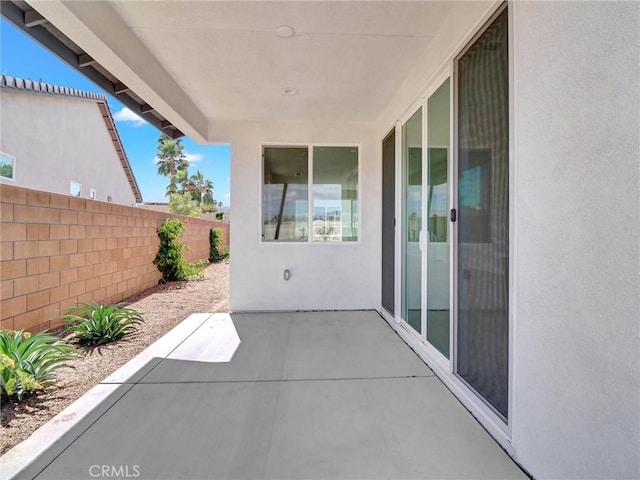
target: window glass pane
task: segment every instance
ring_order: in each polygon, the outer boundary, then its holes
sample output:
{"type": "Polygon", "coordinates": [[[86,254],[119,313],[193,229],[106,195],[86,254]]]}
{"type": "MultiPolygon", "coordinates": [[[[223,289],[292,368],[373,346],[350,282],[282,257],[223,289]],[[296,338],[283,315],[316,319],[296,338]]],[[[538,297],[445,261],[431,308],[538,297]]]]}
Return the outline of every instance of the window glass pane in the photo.
{"type": "Polygon", "coordinates": [[[427,340],[449,359],[450,330],[449,315],[449,250],[447,231],[449,221],[448,190],[448,166],[450,131],[450,83],[448,79],[428,100],[428,165],[427,216],[428,220],[427,277],[427,340]]]}
{"type": "Polygon", "coordinates": [[[313,152],[313,241],[357,241],[358,235],[358,147],[314,147],[313,152]]]}
{"type": "Polygon", "coordinates": [[[80,184],[73,181],[70,181],[70,195],[75,196],[81,196],[81,186],[80,184]]]}
{"type": "Polygon", "coordinates": [[[422,317],[421,300],[422,278],[421,274],[422,254],[419,243],[420,232],[422,227],[422,109],[419,109],[403,126],[403,181],[402,246],[402,315],[404,320],[420,334],[422,330],[422,317]]]}
{"type": "Polygon", "coordinates": [[[307,241],[308,234],[308,147],[264,147],[263,206],[262,210],[263,224],[262,238],[267,241],[307,241]]]}
{"type": "Polygon", "coordinates": [[[10,179],[14,179],[14,159],[8,155],[0,153],[0,176],[10,179]]]}

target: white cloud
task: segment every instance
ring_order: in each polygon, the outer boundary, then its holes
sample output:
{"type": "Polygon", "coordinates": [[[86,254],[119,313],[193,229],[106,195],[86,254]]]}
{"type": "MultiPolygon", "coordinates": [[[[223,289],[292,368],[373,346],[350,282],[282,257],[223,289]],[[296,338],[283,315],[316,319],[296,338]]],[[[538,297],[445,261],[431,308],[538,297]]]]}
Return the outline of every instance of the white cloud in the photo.
{"type": "Polygon", "coordinates": [[[224,196],[225,199],[230,200],[231,196],[231,194],[230,193],[226,193],[224,196]]]}
{"type": "MultiPolygon", "coordinates": [[[[201,154],[192,154],[187,152],[183,152],[184,155],[189,164],[193,164],[201,161],[205,157],[201,154]]],[[[158,164],[159,160],[157,156],[153,159],[154,164],[158,164]]]]}
{"type": "Polygon", "coordinates": [[[140,127],[148,123],[132,111],[126,107],[124,107],[113,115],[114,119],[119,122],[131,122],[135,128],[140,127]]]}
{"type": "Polygon", "coordinates": [[[203,160],[204,156],[201,154],[192,154],[185,151],[184,154],[187,161],[191,164],[196,163],[202,160],[203,160]]]}

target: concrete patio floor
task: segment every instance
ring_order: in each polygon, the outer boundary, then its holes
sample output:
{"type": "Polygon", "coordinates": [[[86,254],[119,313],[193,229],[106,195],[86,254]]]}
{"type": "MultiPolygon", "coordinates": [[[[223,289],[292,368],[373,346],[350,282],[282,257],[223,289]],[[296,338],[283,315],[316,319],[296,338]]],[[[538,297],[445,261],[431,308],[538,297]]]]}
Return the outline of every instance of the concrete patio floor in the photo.
{"type": "MultiPolygon", "coordinates": [[[[200,314],[192,316],[130,363],[106,379],[95,389],[102,401],[79,415],[77,422],[14,478],[62,479],[113,478],[163,479],[272,478],[294,479],[401,478],[511,479],[527,477],[418,357],[406,345],[375,311],[347,312],[200,314]]],[[[65,415],[77,415],[72,408],[65,415]]]]}

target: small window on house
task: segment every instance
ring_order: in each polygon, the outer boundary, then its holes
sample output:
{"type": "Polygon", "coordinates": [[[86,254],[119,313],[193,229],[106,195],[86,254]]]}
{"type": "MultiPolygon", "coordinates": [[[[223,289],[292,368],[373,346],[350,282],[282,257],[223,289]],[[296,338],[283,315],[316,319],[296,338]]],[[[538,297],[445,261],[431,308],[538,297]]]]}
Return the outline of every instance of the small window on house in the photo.
{"type": "Polygon", "coordinates": [[[81,195],[82,189],[81,184],[78,183],[73,181],[70,181],[70,195],[80,197],[81,195]]]}
{"type": "Polygon", "coordinates": [[[7,179],[15,180],[15,158],[7,154],[0,152],[0,176],[7,179]]]}
{"type": "Polygon", "coordinates": [[[263,222],[262,237],[264,241],[333,242],[352,242],[358,239],[359,208],[358,203],[358,148],[354,146],[340,147],[331,146],[297,147],[263,147],[263,187],[262,214],[263,222]]]}
{"type": "Polygon", "coordinates": [[[90,190],[90,199],[91,199],[95,200],[96,198],[96,190],[92,188],[90,190]]]}

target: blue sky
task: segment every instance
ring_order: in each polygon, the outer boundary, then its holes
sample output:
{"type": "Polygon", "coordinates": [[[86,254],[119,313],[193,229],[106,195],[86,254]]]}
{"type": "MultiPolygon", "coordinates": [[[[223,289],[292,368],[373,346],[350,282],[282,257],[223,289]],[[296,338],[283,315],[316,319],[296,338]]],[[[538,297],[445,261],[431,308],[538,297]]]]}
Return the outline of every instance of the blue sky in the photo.
{"type": "MultiPolygon", "coordinates": [[[[0,70],[1,74],[106,94],[101,89],[5,20],[0,19],[0,70]]],[[[157,153],[157,140],[160,133],[158,129],[142,121],[113,97],[107,94],[108,101],[128,157],[145,202],[163,202],[168,200],[164,198],[165,189],[168,182],[168,178],[158,176],[154,160],[157,153]]],[[[191,163],[189,171],[193,175],[198,169],[215,184],[213,195],[217,201],[230,206],[230,146],[202,146],[183,136],[184,150],[191,163]]]]}

